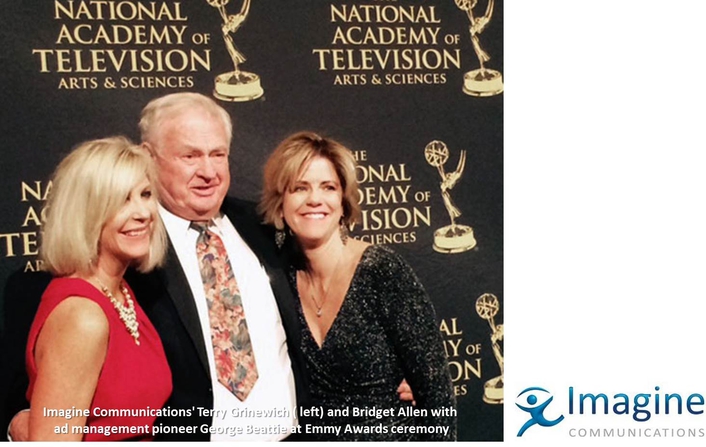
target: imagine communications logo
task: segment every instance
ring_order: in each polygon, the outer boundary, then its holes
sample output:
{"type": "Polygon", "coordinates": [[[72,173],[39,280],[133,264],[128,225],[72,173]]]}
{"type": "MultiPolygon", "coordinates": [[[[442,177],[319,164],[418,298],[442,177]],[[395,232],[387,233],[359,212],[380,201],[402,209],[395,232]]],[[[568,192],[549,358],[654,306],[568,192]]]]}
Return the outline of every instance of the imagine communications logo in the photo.
{"type": "MultiPolygon", "coordinates": [[[[568,431],[569,436],[614,437],[655,437],[659,436],[686,437],[705,437],[706,433],[704,427],[679,428],[675,430],[668,427],[642,426],[645,422],[658,418],[664,423],[669,416],[691,417],[704,415],[706,405],[706,398],[700,393],[683,394],[672,392],[663,392],[659,386],[654,386],[653,392],[623,393],[611,393],[579,390],[569,385],[564,399],[559,399],[559,407],[565,406],[558,418],[551,420],[544,416],[545,411],[555,398],[551,393],[542,387],[528,387],[517,396],[516,404],[519,409],[529,414],[530,419],[525,422],[517,434],[519,438],[532,426],[552,427],[564,420],[565,416],[583,418],[592,417],[603,418],[626,423],[623,427],[616,428],[615,424],[596,429],[594,423],[589,429],[578,427],[571,427],[568,431]]],[[[695,419],[679,419],[684,422],[695,422],[695,419]]],[[[556,412],[556,403],[552,409],[556,412]]]]}
{"type": "Polygon", "coordinates": [[[564,419],[563,414],[554,420],[548,420],[543,414],[547,406],[552,402],[553,398],[552,394],[548,391],[539,387],[529,387],[522,391],[517,397],[516,405],[523,411],[527,412],[531,417],[520,429],[517,436],[521,437],[527,429],[536,424],[545,427],[551,427],[556,425],[564,419]]]}

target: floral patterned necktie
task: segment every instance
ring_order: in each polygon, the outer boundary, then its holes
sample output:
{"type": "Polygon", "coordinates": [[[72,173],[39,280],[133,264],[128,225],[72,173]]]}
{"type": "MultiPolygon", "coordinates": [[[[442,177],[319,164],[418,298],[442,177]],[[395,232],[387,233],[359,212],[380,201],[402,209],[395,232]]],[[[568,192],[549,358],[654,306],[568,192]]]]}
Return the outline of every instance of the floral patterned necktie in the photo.
{"type": "Polygon", "coordinates": [[[212,340],[217,373],[219,382],[231,391],[239,400],[244,401],[254,386],[258,378],[258,372],[238,285],[232,271],[232,267],[221,238],[207,228],[207,222],[192,222],[191,227],[199,232],[196,244],[196,250],[208,306],[212,340]]]}

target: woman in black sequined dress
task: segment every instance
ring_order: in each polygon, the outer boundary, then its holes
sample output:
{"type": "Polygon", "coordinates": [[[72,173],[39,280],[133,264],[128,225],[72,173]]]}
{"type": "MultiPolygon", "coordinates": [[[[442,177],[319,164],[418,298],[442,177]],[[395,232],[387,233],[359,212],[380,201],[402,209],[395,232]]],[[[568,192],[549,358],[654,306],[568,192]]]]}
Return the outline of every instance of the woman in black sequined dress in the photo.
{"type": "Polygon", "coordinates": [[[302,435],[321,440],[456,440],[455,402],[446,358],[431,301],[410,266],[398,255],[387,247],[368,244],[347,236],[347,228],[359,215],[357,182],[355,178],[355,161],[350,151],[338,143],[309,132],[301,132],[284,140],[268,160],[264,175],[265,181],[261,210],[266,221],[278,229],[276,238],[292,266],[290,279],[299,296],[299,315],[302,325],[301,345],[311,377],[311,393],[316,409],[312,414],[315,419],[302,427],[302,435]],[[412,388],[416,404],[400,401],[396,388],[404,378],[412,388]]]}

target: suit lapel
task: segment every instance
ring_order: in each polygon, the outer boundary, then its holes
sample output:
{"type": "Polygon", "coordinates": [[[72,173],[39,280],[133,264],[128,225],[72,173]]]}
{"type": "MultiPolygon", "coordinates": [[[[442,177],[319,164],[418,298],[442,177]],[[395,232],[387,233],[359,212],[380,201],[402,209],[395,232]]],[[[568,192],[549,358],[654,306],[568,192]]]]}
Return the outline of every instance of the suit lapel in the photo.
{"type": "Polygon", "coordinates": [[[199,359],[207,372],[210,376],[210,371],[203,333],[196,306],[191,290],[176,253],[170,241],[166,264],[164,268],[159,270],[160,278],[167,290],[173,302],[178,314],[190,337],[198,353],[199,359]]]}

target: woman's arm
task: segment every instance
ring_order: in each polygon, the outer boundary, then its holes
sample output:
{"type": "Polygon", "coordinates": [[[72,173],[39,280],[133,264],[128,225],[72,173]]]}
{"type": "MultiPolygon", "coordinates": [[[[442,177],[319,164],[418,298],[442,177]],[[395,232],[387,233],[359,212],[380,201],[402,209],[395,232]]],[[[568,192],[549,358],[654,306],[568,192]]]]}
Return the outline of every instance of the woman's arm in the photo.
{"type": "Polygon", "coordinates": [[[451,414],[450,409],[455,413],[455,399],[449,373],[448,364],[432,303],[420,282],[408,264],[398,254],[390,253],[390,257],[385,263],[385,268],[380,269],[383,275],[379,298],[382,303],[387,325],[387,335],[391,338],[397,354],[402,361],[405,377],[412,389],[417,408],[427,410],[429,416],[418,419],[419,423],[429,426],[441,426],[448,427],[447,434],[424,436],[430,440],[456,440],[456,416],[451,414]],[[441,410],[438,415],[431,414],[437,410],[441,410]]]}
{"type": "Polygon", "coordinates": [[[51,313],[45,322],[37,339],[34,351],[37,375],[30,403],[29,440],[51,441],[55,440],[80,441],[83,437],[82,432],[72,434],[72,427],[85,425],[87,417],[70,418],[45,416],[45,410],[69,410],[74,409],[89,410],[97,385],[98,378],[106,356],[109,332],[108,320],[99,305],[87,299],[79,297],[70,297],[58,305],[51,313]],[[55,428],[68,424],[68,434],[56,433],[55,428]]]}

